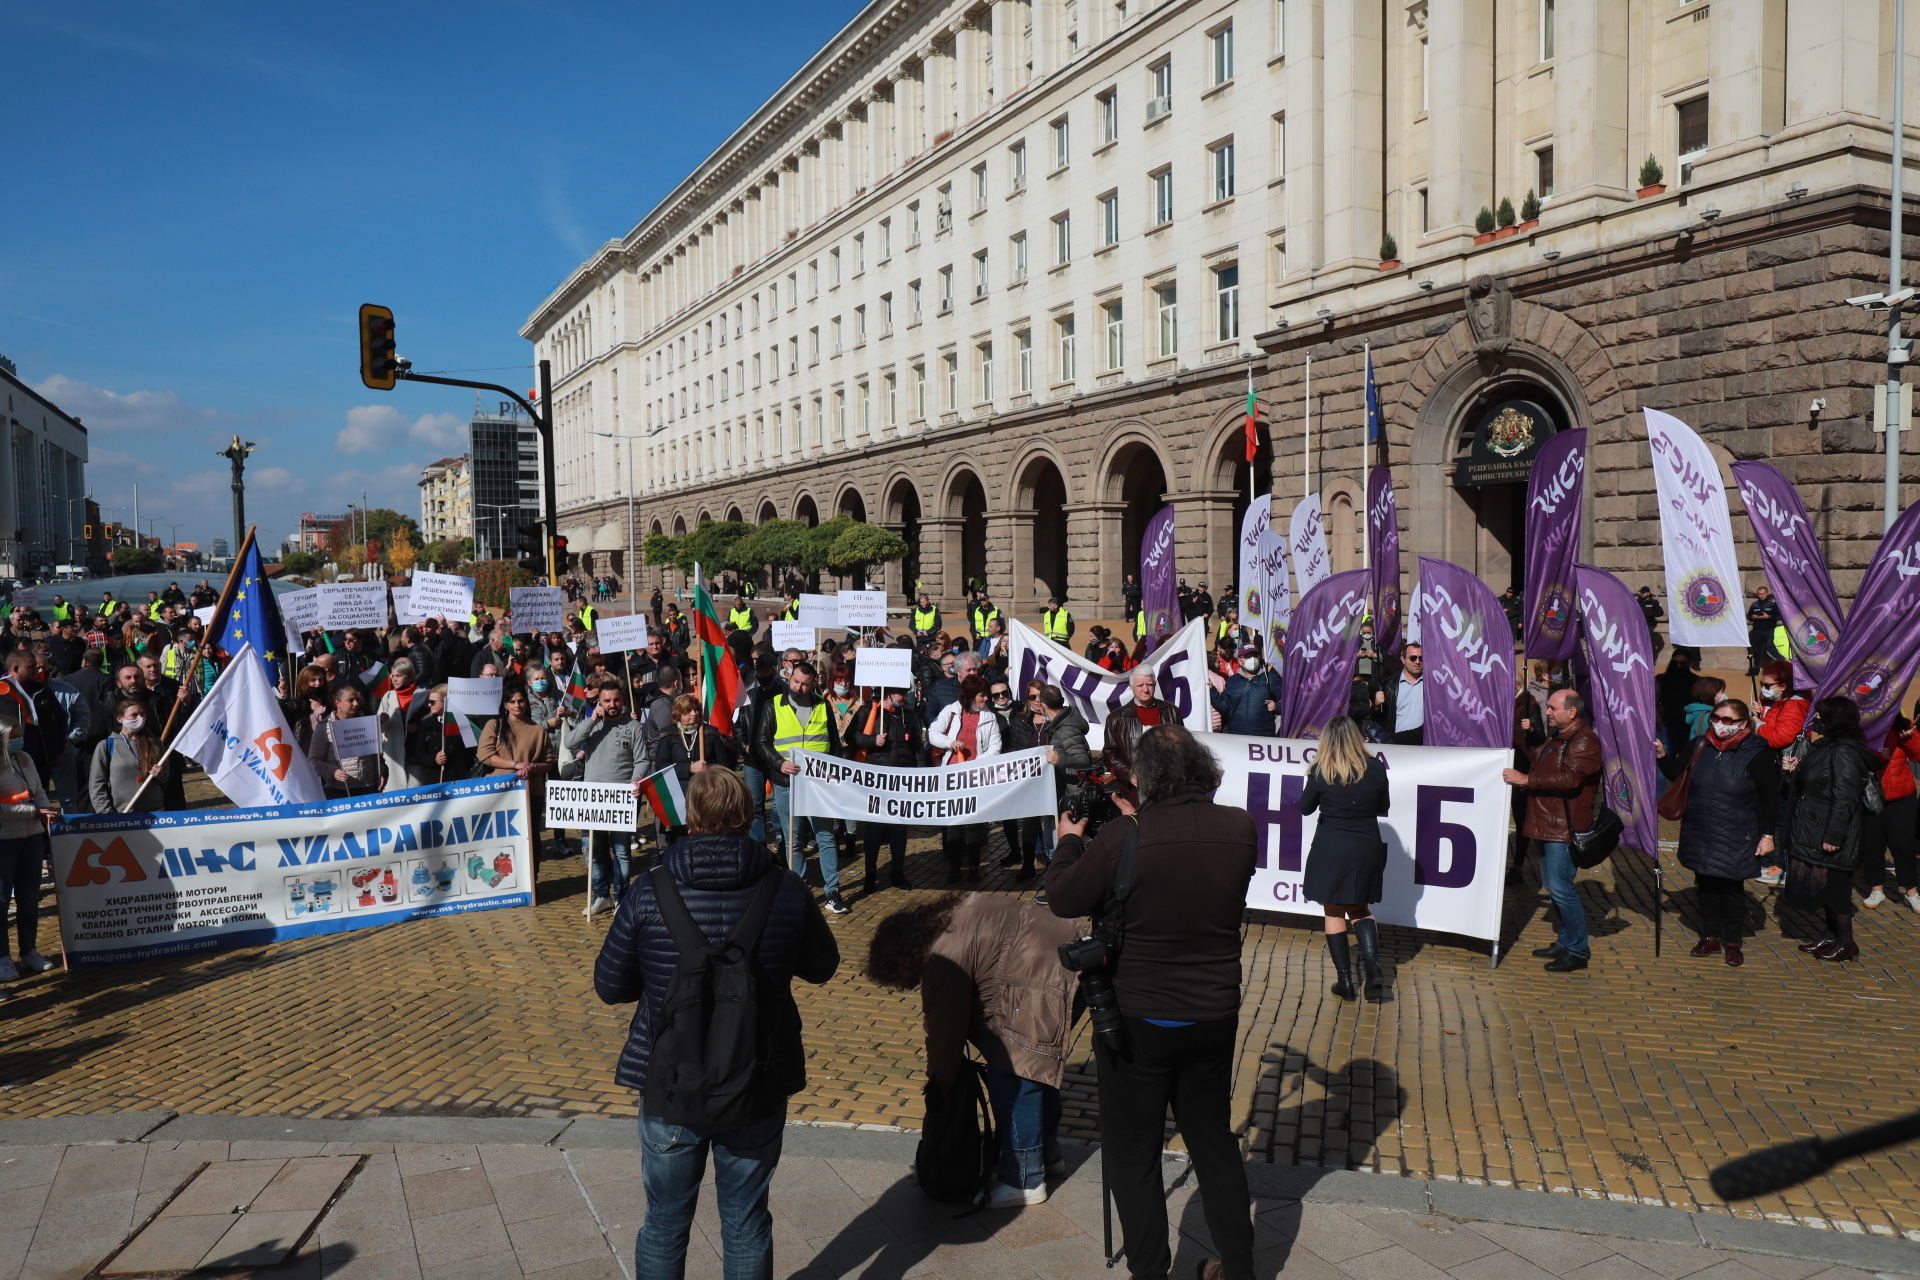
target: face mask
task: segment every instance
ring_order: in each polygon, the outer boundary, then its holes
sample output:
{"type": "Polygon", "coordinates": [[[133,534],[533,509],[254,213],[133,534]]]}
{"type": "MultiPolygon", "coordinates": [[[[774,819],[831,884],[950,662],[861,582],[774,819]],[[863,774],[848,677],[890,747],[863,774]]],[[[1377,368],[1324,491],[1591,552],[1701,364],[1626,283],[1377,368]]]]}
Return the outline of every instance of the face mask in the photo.
{"type": "Polygon", "coordinates": [[[1255,674],[1261,669],[1261,659],[1251,657],[1241,661],[1241,669],[1248,674],[1255,674]]]}
{"type": "Polygon", "coordinates": [[[146,724],[144,716],[134,716],[121,721],[123,731],[128,734],[138,733],[146,724]]]}
{"type": "Polygon", "coordinates": [[[543,679],[537,679],[531,682],[531,688],[536,692],[546,692],[550,687],[550,681],[543,679]]]}
{"type": "Polygon", "coordinates": [[[1764,687],[1759,688],[1759,695],[1762,700],[1768,702],[1777,701],[1783,691],[1780,687],[1764,687]]]}
{"type": "Polygon", "coordinates": [[[850,693],[851,685],[844,683],[837,683],[833,685],[833,690],[836,696],[845,696],[850,693]]]}
{"type": "Polygon", "coordinates": [[[1711,722],[1710,727],[1716,736],[1723,739],[1731,737],[1740,732],[1744,726],[1737,723],[1729,724],[1716,721],[1711,722]]]}
{"type": "Polygon", "coordinates": [[[23,736],[19,738],[10,738],[7,745],[9,752],[20,752],[25,750],[26,746],[23,736]]]}

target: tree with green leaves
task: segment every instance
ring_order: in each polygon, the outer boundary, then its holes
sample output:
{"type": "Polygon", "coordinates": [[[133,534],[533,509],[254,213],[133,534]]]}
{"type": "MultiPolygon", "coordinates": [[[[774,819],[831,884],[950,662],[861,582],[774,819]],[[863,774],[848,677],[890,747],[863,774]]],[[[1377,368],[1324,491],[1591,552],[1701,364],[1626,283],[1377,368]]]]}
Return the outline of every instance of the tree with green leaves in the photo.
{"type": "Polygon", "coordinates": [[[731,547],[733,568],[749,574],[763,568],[775,571],[773,581],[778,585],[781,570],[790,570],[801,566],[806,558],[812,529],[801,521],[775,519],[754,529],[731,547]]]}
{"type": "Polygon", "coordinates": [[[281,559],[283,570],[290,575],[309,576],[323,563],[319,557],[303,550],[297,550],[283,555],[281,559]]]}
{"type": "Polygon", "coordinates": [[[828,552],[827,567],[835,573],[844,574],[869,571],[876,565],[901,561],[911,552],[910,544],[891,530],[862,522],[849,522],[851,526],[839,533],[828,552]]]}
{"type": "Polygon", "coordinates": [[[115,572],[122,574],[140,574],[161,572],[162,566],[160,557],[149,548],[135,546],[123,546],[113,552],[111,558],[115,572]]]}

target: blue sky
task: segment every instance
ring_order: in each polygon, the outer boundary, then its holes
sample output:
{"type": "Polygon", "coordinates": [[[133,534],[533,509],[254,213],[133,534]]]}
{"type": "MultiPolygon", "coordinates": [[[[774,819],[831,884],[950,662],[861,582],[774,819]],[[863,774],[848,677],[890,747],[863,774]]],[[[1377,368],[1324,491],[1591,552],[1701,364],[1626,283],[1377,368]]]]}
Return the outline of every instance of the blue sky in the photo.
{"type": "Polygon", "coordinates": [[[337,512],[360,497],[416,515],[419,467],[462,450],[472,391],[411,386],[375,393],[358,382],[356,308],[380,301],[396,311],[400,350],[418,368],[531,387],[530,347],[516,335],[527,314],[598,244],[623,234],[860,9],[856,3],[604,4],[501,0],[449,4],[23,3],[0,5],[0,118],[6,121],[8,197],[0,206],[0,347],[26,380],[89,425],[88,478],[109,519],[130,520],[134,484],[150,531],[202,543],[231,531],[227,464],[215,455],[235,432],[259,445],[249,467],[248,514],[277,543],[307,510],[337,512]]]}

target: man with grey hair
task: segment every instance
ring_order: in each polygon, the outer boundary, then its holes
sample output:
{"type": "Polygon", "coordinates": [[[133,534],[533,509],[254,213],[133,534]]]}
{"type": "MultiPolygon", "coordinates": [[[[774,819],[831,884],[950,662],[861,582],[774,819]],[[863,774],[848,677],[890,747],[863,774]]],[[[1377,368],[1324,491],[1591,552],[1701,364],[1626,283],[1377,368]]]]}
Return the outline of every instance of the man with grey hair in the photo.
{"type": "Polygon", "coordinates": [[[1132,763],[1138,743],[1147,730],[1160,725],[1185,726],[1180,711],[1171,704],[1157,698],[1157,675],[1147,667],[1136,667],[1128,678],[1133,701],[1122,706],[1105,723],[1103,757],[1113,777],[1112,794],[1124,813],[1132,813],[1137,802],[1132,763]]]}
{"type": "Polygon", "coordinates": [[[1575,869],[1571,854],[1572,834],[1589,830],[1597,808],[1603,761],[1599,738],[1586,719],[1584,701],[1571,689],[1560,689],[1549,696],[1544,712],[1545,734],[1533,733],[1515,746],[1528,752],[1529,768],[1525,773],[1511,767],[1503,771],[1503,780],[1526,793],[1526,806],[1520,829],[1522,837],[1542,842],[1542,876],[1559,916],[1556,942],[1533,953],[1535,957],[1550,960],[1545,967],[1548,972],[1571,972],[1589,967],[1590,942],[1584,912],[1574,881],[1575,869]]]}

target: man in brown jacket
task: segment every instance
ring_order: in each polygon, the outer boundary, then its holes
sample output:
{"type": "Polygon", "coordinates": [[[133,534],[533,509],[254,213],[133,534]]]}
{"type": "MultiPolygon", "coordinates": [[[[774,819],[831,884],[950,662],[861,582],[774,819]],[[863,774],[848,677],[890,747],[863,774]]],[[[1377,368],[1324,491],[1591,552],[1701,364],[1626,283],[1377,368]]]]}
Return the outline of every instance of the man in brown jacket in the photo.
{"type": "Polygon", "coordinates": [[[1529,751],[1529,771],[1508,768],[1502,774],[1508,783],[1527,792],[1521,836],[1542,841],[1542,874],[1559,918],[1557,941],[1533,954],[1550,961],[1545,967],[1548,972],[1570,972],[1588,967],[1590,944],[1583,910],[1575,884],[1570,845],[1572,832],[1588,830],[1594,815],[1603,765],[1600,741],[1586,719],[1584,703],[1578,694],[1565,688],[1550,695],[1544,711],[1546,739],[1529,751]]]}

